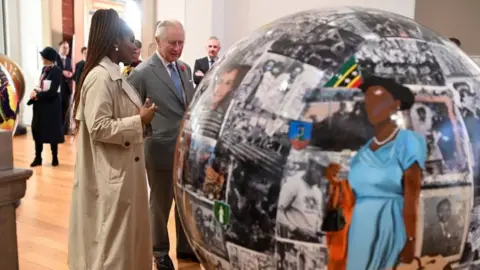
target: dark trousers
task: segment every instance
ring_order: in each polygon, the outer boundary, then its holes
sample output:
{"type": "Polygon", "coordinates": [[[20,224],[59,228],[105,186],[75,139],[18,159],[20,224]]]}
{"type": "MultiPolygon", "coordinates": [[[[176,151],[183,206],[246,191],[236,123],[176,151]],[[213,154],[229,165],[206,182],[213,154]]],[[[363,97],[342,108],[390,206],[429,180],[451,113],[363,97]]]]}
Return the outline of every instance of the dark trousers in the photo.
{"type": "MultiPolygon", "coordinates": [[[[35,159],[41,160],[42,159],[41,157],[43,150],[43,143],[35,142],[35,159]]],[[[50,144],[52,153],[52,158],[53,160],[58,159],[58,144],[50,144]]]]}
{"type": "Polygon", "coordinates": [[[62,94],[61,107],[62,105],[62,121],[64,129],[63,131],[65,135],[68,135],[70,130],[70,115],[69,111],[70,105],[70,99],[71,95],[66,94],[62,94]]]}
{"type": "MultiPolygon", "coordinates": [[[[168,255],[170,247],[168,232],[168,221],[174,195],[173,171],[163,171],[152,169],[147,169],[147,173],[150,189],[150,205],[153,251],[155,257],[157,258],[168,255]]],[[[175,206],[176,239],[177,237],[177,253],[188,254],[194,254],[184,232],[178,212],[175,206]]]]}

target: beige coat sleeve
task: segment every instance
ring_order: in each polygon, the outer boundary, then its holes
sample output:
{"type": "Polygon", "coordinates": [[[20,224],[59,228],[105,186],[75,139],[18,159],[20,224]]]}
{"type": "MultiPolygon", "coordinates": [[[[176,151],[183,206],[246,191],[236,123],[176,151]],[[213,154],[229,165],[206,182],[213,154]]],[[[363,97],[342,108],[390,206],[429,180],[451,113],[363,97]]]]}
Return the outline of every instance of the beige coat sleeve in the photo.
{"type": "Polygon", "coordinates": [[[100,74],[96,74],[88,83],[84,88],[84,106],[85,123],[92,140],[104,143],[118,144],[127,147],[132,143],[141,143],[143,140],[143,128],[140,115],[136,115],[120,118],[114,116],[113,101],[115,97],[113,93],[116,86],[115,82],[108,83],[108,78],[103,78],[100,74]]]}

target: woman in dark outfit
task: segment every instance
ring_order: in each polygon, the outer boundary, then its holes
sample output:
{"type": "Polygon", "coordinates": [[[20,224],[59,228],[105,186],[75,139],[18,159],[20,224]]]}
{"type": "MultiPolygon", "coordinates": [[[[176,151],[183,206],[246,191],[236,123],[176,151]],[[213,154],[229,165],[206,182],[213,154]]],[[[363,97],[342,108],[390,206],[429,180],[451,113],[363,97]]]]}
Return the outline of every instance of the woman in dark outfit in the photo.
{"type": "Polygon", "coordinates": [[[64,142],[64,137],[62,129],[62,116],[60,95],[59,95],[62,78],[62,70],[53,64],[57,57],[57,52],[51,47],[47,47],[40,52],[44,65],[38,86],[32,92],[27,105],[33,105],[33,115],[31,128],[33,137],[35,142],[35,158],[30,167],[38,166],[42,164],[42,159],[41,155],[43,150],[43,144],[47,143],[51,145],[52,157],[52,166],[59,166],[58,155],[58,144],[64,142]]]}

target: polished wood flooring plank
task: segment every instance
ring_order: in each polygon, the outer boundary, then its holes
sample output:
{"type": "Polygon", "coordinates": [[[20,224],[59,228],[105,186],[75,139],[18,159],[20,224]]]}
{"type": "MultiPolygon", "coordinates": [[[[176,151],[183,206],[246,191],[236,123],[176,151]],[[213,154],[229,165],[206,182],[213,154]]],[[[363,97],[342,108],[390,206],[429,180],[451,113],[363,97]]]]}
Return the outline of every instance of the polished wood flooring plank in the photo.
{"type": "MultiPolygon", "coordinates": [[[[75,142],[69,136],[64,144],[59,145],[59,155],[60,167],[51,167],[51,154],[49,145],[44,145],[43,156],[43,166],[34,168],[33,176],[28,180],[26,194],[20,206],[17,210],[17,227],[20,270],[67,270],[67,260],[69,214],[75,162],[75,142]]],[[[30,135],[14,137],[14,161],[16,167],[28,168],[34,157],[34,143],[30,135]]],[[[201,269],[198,264],[183,262],[177,262],[175,252],[176,247],[174,214],[172,210],[169,225],[171,249],[170,255],[178,269],[193,270],[201,269]]]]}

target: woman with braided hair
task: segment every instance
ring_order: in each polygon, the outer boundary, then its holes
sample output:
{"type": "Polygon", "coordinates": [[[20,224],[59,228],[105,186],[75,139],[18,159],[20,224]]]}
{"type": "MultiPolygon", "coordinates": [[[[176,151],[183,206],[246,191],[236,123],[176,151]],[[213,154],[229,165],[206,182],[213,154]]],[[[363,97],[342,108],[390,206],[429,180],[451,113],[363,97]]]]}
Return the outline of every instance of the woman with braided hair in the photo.
{"type": "Polygon", "coordinates": [[[148,198],[143,145],[143,128],[152,120],[156,106],[147,100],[143,105],[137,92],[129,85],[120,72],[118,62],[131,62],[135,51],[135,38],[133,32],[114,10],[97,10],[92,17],[86,63],[74,99],[74,112],[76,123],[75,133],[77,144],[77,151],[70,220],[68,265],[70,270],[152,270],[152,239],[149,218],[148,198]]]}

